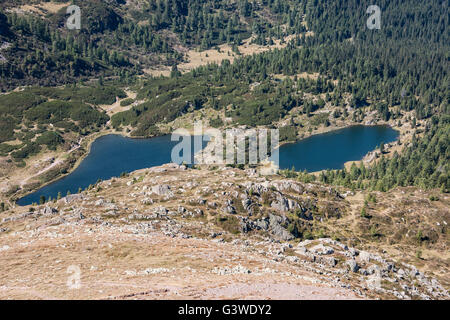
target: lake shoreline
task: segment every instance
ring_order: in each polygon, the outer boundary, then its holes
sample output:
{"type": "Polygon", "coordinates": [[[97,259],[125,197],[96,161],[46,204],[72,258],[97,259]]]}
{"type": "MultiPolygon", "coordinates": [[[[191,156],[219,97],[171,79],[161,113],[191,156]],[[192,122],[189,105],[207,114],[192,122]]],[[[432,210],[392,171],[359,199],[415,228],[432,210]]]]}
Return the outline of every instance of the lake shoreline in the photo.
{"type": "MultiPolygon", "coordinates": [[[[84,140],[81,145],[85,151],[77,160],[73,166],[63,175],[59,175],[54,179],[48,181],[31,190],[25,194],[16,193],[15,196],[20,195],[16,198],[16,202],[17,201],[47,186],[60,180],[74,172],[86,158],[91,152],[92,144],[100,138],[104,136],[111,135],[117,135],[126,138],[141,140],[150,139],[163,136],[168,135],[167,133],[156,136],[150,137],[133,137],[123,132],[117,132],[110,129],[93,134],[84,140]]],[[[290,144],[294,144],[320,134],[329,133],[345,129],[350,127],[357,126],[384,126],[389,127],[399,132],[401,132],[398,129],[387,123],[379,124],[372,124],[368,125],[356,123],[352,123],[344,126],[336,127],[331,127],[330,129],[322,128],[326,130],[318,130],[318,132],[314,132],[305,137],[300,138],[295,141],[286,141],[279,144],[277,148],[280,148],[285,145],[290,144]]],[[[357,161],[362,161],[363,157],[362,159],[357,161]]],[[[316,172],[310,172],[313,174],[316,172]]]]}
{"type": "MultiPolygon", "coordinates": [[[[102,137],[109,135],[118,135],[126,138],[137,139],[149,139],[154,138],[159,136],[147,137],[132,137],[131,135],[120,132],[116,132],[110,129],[105,131],[97,132],[89,136],[87,136],[80,146],[84,148],[86,151],[82,153],[73,166],[68,169],[66,173],[58,175],[53,179],[52,179],[40,184],[35,188],[29,190],[25,193],[16,192],[13,196],[15,199],[13,203],[41,189],[62,179],[68,176],[74,172],[86,158],[90,154],[92,145],[93,143],[102,137]]],[[[62,157],[69,155],[68,151],[61,153],[62,157]]]]}

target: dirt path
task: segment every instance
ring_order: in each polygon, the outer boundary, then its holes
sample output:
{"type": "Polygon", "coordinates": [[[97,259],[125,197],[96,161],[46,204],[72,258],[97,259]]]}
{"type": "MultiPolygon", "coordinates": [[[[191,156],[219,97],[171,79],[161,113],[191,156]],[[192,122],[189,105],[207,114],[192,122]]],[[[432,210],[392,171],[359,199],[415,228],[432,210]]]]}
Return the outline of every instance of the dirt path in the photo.
{"type": "MultiPolygon", "coordinates": [[[[131,99],[135,99],[138,93],[130,91],[125,91],[127,95],[127,97],[123,99],[121,99],[118,97],[116,97],[116,102],[111,105],[100,105],[100,108],[105,111],[110,117],[115,114],[117,113],[126,111],[132,108],[135,104],[136,103],[133,103],[127,106],[121,106],[120,104],[123,100],[131,98],[131,99]]],[[[107,123],[110,124],[110,121],[107,123]]]]}
{"type": "Polygon", "coordinates": [[[360,213],[359,208],[361,208],[364,202],[364,194],[359,192],[353,196],[349,196],[345,199],[348,200],[351,204],[351,214],[350,219],[352,219],[351,226],[352,224],[352,230],[356,230],[358,221],[359,216],[360,218],[360,213]]]}
{"type": "Polygon", "coordinates": [[[63,163],[63,161],[59,159],[56,159],[52,164],[45,168],[41,170],[35,174],[26,178],[25,180],[21,181],[21,182],[20,186],[22,187],[26,184],[32,179],[39,176],[44,173],[59,165],[59,164],[63,163]]]}
{"type": "MultiPolygon", "coordinates": [[[[38,172],[32,175],[21,181],[20,186],[22,187],[28,183],[31,180],[49,171],[64,162],[62,159],[55,159],[51,164],[38,172]]],[[[84,137],[82,137],[73,148],[66,153],[62,155],[66,156],[72,153],[80,148],[82,143],[84,139],[84,137]]]]}

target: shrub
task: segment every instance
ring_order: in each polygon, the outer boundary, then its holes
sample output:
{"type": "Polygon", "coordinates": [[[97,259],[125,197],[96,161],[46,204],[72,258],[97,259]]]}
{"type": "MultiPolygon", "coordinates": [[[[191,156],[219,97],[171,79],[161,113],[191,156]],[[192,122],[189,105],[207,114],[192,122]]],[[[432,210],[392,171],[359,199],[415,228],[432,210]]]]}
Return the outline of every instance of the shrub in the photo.
{"type": "Polygon", "coordinates": [[[131,105],[133,102],[134,104],[134,99],[130,98],[126,99],[125,99],[120,102],[120,106],[125,107],[131,105]]]}
{"type": "Polygon", "coordinates": [[[237,234],[241,232],[240,231],[239,219],[233,216],[217,216],[215,220],[216,224],[226,231],[227,231],[233,234],[237,234]]]}
{"type": "Polygon", "coordinates": [[[210,126],[216,128],[220,128],[224,124],[222,120],[218,115],[216,119],[211,119],[210,122],[210,126]]]}
{"type": "Polygon", "coordinates": [[[5,156],[9,154],[11,152],[15,150],[21,146],[19,145],[11,145],[3,143],[1,144],[0,145],[0,156],[5,156]]]}
{"type": "Polygon", "coordinates": [[[31,142],[21,149],[12,153],[12,157],[16,160],[22,160],[27,158],[40,152],[41,148],[38,144],[31,142]]]}
{"type": "Polygon", "coordinates": [[[57,133],[53,131],[48,131],[43,134],[36,139],[36,143],[40,145],[45,145],[51,150],[56,150],[57,146],[64,142],[64,139],[57,133]]]}
{"type": "Polygon", "coordinates": [[[292,141],[292,142],[297,140],[297,131],[295,127],[291,126],[286,126],[279,128],[279,137],[280,141],[292,141]]]}

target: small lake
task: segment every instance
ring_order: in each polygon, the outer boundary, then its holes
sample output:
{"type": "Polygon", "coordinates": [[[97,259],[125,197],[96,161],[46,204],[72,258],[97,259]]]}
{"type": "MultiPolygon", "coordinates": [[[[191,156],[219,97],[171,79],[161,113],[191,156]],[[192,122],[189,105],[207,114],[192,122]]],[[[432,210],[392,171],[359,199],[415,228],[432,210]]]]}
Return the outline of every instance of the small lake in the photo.
{"type": "MultiPolygon", "coordinates": [[[[179,141],[171,141],[171,136],[169,135],[146,139],[135,139],[112,134],[103,136],[97,139],[92,143],[90,153],[72,173],[20,199],[16,203],[19,205],[29,205],[33,203],[38,203],[42,194],[48,199],[50,198],[55,199],[60,191],[63,197],[70,191],[71,195],[77,193],[79,188],[84,189],[90,185],[96,183],[98,179],[105,180],[120,176],[124,172],[130,172],[141,169],[157,166],[171,162],[171,154],[173,147],[179,143],[179,141]]],[[[194,136],[191,139],[191,155],[201,150],[194,150],[194,136]]],[[[204,148],[208,142],[203,142],[204,148]]]]}
{"type": "Polygon", "coordinates": [[[286,144],[280,147],[279,154],[280,163],[279,165],[281,169],[290,169],[294,166],[297,171],[307,170],[309,172],[313,172],[328,169],[343,169],[345,162],[361,160],[367,153],[376,149],[383,143],[389,143],[397,140],[399,136],[399,132],[388,126],[369,126],[357,125],[330,132],[312,136],[292,144],[286,144]]]}
{"type": "MultiPolygon", "coordinates": [[[[172,148],[180,142],[171,140],[171,135],[147,139],[134,139],[123,137],[119,135],[108,135],[99,138],[92,144],[90,153],[72,173],[60,179],[17,201],[17,205],[28,205],[34,203],[38,203],[41,195],[55,199],[60,191],[64,197],[69,190],[72,194],[77,193],[79,188],[84,189],[90,185],[96,183],[98,179],[105,180],[118,176],[122,173],[160,165],[171,162],[171,156],[172,148]]],[[[395,130],[387,126],[364,126],[360,125],[346,128],[310,137],[295,143],[283,145],[280,149],[280,168],[289,169],[294,166],[296,170],[306,170],[310,172],[326,169],[342,169],[346,161],[361,160],[368,152],[377,148],[382,142],[387,143],[397,140],[399,133],[395,130]]],[[[194,150],[194,143],[192,143],[192,154],[200,150],[194,150]]],[[[207,142],[203,142],[204,148],[207,142]]]]}

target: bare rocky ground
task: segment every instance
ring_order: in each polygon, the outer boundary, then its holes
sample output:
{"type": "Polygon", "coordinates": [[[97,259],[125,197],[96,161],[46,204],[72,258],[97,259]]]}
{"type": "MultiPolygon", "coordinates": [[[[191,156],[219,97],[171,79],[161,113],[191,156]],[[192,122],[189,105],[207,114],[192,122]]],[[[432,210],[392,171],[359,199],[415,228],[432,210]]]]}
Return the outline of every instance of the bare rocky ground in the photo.
{"type": "Polygon", "coordinates": [[[361,217],[360,213],[366,194],[331,188],[318,184],[307,184],[277,176],[259,176],[255,169],[211,168],[193,169],[170,165],[137,171],[128,176],[101,182],[80,194],[71,195],[54,202],[39,206],[18,207],[0,214],[0,298],[5,299],[308,299],[449,299],[448,254],[448,240],[449,198],[441,193],[439,201],[428,201],[429,194],[416,188],[401,188],[385,194],[376,193],[376,203],[366,204],[367,216],[361,217]],[[80,288],[69,288],[71,283],[73,266],[80,269],[80,288]]]}

